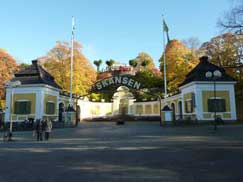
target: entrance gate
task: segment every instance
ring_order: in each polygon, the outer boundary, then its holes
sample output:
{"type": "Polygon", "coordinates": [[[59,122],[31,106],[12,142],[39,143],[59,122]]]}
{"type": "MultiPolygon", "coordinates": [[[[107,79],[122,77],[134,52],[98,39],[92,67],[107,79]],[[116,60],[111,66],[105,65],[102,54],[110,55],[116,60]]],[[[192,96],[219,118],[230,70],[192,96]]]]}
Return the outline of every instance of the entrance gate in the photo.
{"type": "Polygon", "coordinates": [[[113,97],[113,106],[112,111],[113,109],[113,115],[130,114],[131,114],[129,107],[133,105],[135,100],[133,95],[126,86],[120,86],[114,94],[113,97]]]}
{"type": "Polygon", "coordinates": [[[80,106],[81,114],[81,119],[110,118],[114,116],[115,118],[119,115],[128,115],[138,117],[160,117],[161,103],[161,98],[158,93],[160,93],[161,88],[144,88],[142,84],[136,80],[134,76],[121,75],[110,77],[99,81],[94,84],[91,93],[97,93],[104,94],[104,98],[106,98],[106,100],[99,98],[100,102],[96,100],[97,96],[95,94],[91,102],[87,97],[83,97],[83,99],[78,101],[78,105],[80,106]],[[142,96],[143,92],[146,96],[151,94],[151,99],[147,100],[142,100],[139,96],[140,101],[135,99],[134,95],[142,96]]]}

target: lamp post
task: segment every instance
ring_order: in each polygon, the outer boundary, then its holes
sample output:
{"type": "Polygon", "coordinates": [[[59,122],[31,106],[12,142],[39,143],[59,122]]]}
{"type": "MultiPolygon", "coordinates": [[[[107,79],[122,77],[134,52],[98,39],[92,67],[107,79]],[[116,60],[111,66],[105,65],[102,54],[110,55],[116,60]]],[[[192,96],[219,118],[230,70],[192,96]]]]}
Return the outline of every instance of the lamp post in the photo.
{"type": "Polygon", "coordinates": [[[11,100],[10,104],[11,102],[10,107],[10,124],[8,136],[8,140],[11,141],[12,139],[12,129],[13,127],[12,116],[14,112],[14,105],[13,107],[14,103],[13,100],[14,88],[19,86],[20,84],[21,86],[21,82],[19,81],[14,81],[12,82],[10,81],[5,84],[6,87],[10,87],[11,89],[11,100]]]}
{"type": "Polygon", "coordinates": [[[214,107],[213,106],[214,110],[213,108],[214,114],[214,130],[217,130],[217,123],[216,118],[217,120],[217,114],[216,116],[217,112],[216,97],[216,80],[222,76],[222,73],[218,70],[214,70],[216,71],[207,71],[205,75],[207,79],[208,78],[213,80],[214,90],[214,103],[213,105],[214,107]]]}
{"type": "Polygon", "coordinates": [[[161,102],[162,100],[160,95],[158,95],[159,102],[159,106],[160,118],[160,126],[164,126],[164,122],[162,120],[162,116],[161,109],[162,111],[162,106],[161,102]]]}

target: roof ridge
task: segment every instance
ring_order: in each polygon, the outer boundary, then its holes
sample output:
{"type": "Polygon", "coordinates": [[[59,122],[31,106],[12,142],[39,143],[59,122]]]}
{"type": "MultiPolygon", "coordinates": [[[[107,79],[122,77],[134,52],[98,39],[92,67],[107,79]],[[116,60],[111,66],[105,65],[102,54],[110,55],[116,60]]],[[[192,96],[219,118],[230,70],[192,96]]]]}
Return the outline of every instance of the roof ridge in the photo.
{"type": "Polygon", "coordinates": [[[59,89],[61,89],[61,88],[56,82],[53,76],[48,72],[39,64],[38,65],[38,60],[32,60],[32,63],[29,68],[27,68],[15,74],[15,78],[11,79],[14,80],[19,80],[25,84],[35,84],[40,83],[50,85],[59,89]]]}
{"type": "Polygon", "coordinates": [[[208,78],[206,78],[205,73],[208,71],[213,71],[217,70],[221,71],[222,75],[222,77],[217,80],[220,81],[235,81],[235,79],[226,73],[224,68],[223,68],[212,63],[208,61],[208,57],[204,56],[200,58],[200,62],[187,74],[185,79],[184,80],[179,86],[181,86],[194,81],[212,81],[208,78]]]}

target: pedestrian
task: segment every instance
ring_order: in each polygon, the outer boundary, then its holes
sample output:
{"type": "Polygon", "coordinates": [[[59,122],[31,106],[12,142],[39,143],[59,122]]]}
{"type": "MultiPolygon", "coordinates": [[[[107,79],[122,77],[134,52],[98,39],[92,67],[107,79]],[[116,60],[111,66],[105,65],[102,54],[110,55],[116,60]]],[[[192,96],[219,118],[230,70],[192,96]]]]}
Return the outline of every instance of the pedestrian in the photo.
{"type": "Polygon", "coordinates": [[[45,140],[48,140],[50,136],[50,134],[52,130],[52,124],[51,119],[50,121],[47,117],[45,123],[45,140]]]}
{"type": "Polygon", "coordinates": [[[43,121],[42,123],[41,119],[37,119],[35,128],[37,139],[37,141],[42,141],[43,139],[42,135],[43,131],[43,121]]]}

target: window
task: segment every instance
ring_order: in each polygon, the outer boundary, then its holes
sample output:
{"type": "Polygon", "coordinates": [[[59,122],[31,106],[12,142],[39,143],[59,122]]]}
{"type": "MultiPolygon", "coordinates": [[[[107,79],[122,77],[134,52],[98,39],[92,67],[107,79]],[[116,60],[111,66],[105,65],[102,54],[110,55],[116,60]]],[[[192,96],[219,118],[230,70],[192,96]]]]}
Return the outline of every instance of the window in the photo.
{"type": "Polygon", "coordinates": [[[31,112],[31,101],[16,101],[14,105],[14,113],[17,114],[30,114],[31,112]]]}
{"type": "Polygon", "coordinates": [[[186,113],[192,113],[193,111],[193,107],[192,100],[186,100],[185,103],[185,109],[186,113]]]}
{"type": "Polygon", "coordinates": [[[46,114],[55,114],[55,104],[52,102],[47,102],[46,105],[46,114]]]}
{"type": "Polygon", "coordinates": [[[208,100],[208,112],[226,112],[226,110],[225,99],[218,98],[214,99],[215,98],[211,98],[209,99],[208,100]]]}

